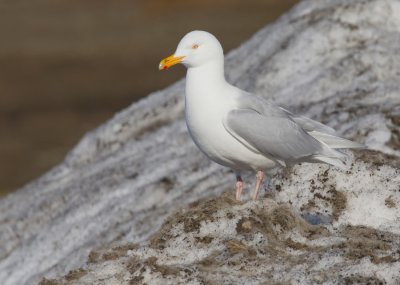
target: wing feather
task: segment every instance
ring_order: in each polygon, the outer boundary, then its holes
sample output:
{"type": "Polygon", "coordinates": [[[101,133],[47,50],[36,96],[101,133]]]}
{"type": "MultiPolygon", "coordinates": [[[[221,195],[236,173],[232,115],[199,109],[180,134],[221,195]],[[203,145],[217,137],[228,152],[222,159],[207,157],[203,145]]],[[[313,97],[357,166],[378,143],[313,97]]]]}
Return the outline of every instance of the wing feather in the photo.
{"type": "Polygon", "coordinates": [[[302,116],[298,116],[287,110],[262,97],[252,94],[246,92],[242,92],[239,101],[239,109],[250,109],[255,111],[266,116],[273,116],[288,117],[298,124],[302,128],[307,132],[316,131],[333,135],[337,132],[332,128],[321,123],[306,117],[302,116]]]}
{"type": "Polygon", "coordinates": [[[320,152],[322,148],[320,143],[306,132],[295,122],[283,113],[275,113],[275,116],[268,116],[261,114],[254,110],[248,109],[237,109],[229,112],[224,121],[224,126],[229,133],[241,142],[276,160],[280,160],[284,162],[289,162],[298,160],[304,157],[308,157],[320,152]]]}

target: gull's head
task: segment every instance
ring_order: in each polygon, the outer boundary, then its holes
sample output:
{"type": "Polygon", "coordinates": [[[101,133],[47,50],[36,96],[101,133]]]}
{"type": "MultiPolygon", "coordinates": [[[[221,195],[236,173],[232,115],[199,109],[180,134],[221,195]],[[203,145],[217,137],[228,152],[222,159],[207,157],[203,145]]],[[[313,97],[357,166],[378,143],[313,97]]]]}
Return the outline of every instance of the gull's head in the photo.
{"type": "Polygon", "coordinates": [[[184,36],[179,43],[177,48],[174,54],[162,60],[159,65],[159,70],[167,69],[172,66],[180,63],[184,64],[188,68],[192,67],[196,67],[207,64],[212,61],[223,61],[223,50],[221,45],[214,35],[204,31],[192,31],[184,36]]]}

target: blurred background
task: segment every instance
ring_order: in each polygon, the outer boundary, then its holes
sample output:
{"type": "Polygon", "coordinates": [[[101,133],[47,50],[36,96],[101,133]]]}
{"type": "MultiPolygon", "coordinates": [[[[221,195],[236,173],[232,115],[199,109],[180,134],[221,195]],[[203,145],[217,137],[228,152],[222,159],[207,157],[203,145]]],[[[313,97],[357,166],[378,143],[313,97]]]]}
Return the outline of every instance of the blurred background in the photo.
{"type": "Polygon", "coordinates": [[[26,0],[0,0],[0,196],[15,190],[61,162],[66,153],[77,143],[84,133],[94,128],[128,105],[153,91],[164,88],[185,75],[184,68],[180,67],[168,72],[158,73],[158,64],[161,59],[173,53],[181,37],[188,32],[195,29],[206,30],[216,35],[222,43],[226,52],[237,46],[266,24],[274,20],[298,2],[294,0],[203,0],[199,1],[181,0],[26,0]]]}

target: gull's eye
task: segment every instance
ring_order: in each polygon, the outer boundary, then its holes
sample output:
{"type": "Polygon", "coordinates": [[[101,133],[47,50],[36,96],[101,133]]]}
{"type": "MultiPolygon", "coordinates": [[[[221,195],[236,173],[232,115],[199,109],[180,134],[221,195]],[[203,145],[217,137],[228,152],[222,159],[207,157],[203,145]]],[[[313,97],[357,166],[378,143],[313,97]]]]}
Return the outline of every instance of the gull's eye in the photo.
{"type": "Polygon", "coordinates": [[[192,49],[196,49],[200,46],[197,44],[193,44],[192,47],[192,49]]]}

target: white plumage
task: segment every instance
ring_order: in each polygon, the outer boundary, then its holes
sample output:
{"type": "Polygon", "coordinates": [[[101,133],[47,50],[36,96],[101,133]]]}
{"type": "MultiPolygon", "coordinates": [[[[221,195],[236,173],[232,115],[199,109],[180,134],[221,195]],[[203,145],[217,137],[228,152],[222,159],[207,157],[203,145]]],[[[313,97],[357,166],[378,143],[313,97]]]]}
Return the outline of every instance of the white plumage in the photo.
{"type": "Polygon", "coordinates": [[[237,174],[236,197],[239,201],[243,188],[243,184],[240,174],[241,170],[258,170],[256,188],[252,198],[256,200],[264,175],[264,171],[280,166],[301,162],[324,162],[335,166],[342,167],[345,154],[335,149],[364,147],[362,145],[336,136],[333,129],[320,123],[302,116],[296,116],[288,111],[261,97],[241,90],[227,82],[224,75],[224,61],[223,50],[218,40],[212,34],[202,31],[193,31],[184,36],[173,55],[161,61],[159,68],[166,69],[178,63],[182,63],[187,67],[185,109],[187,126],[192,139],[202,152],[212,160],[220,164],[232,168],[237,174]]]}

